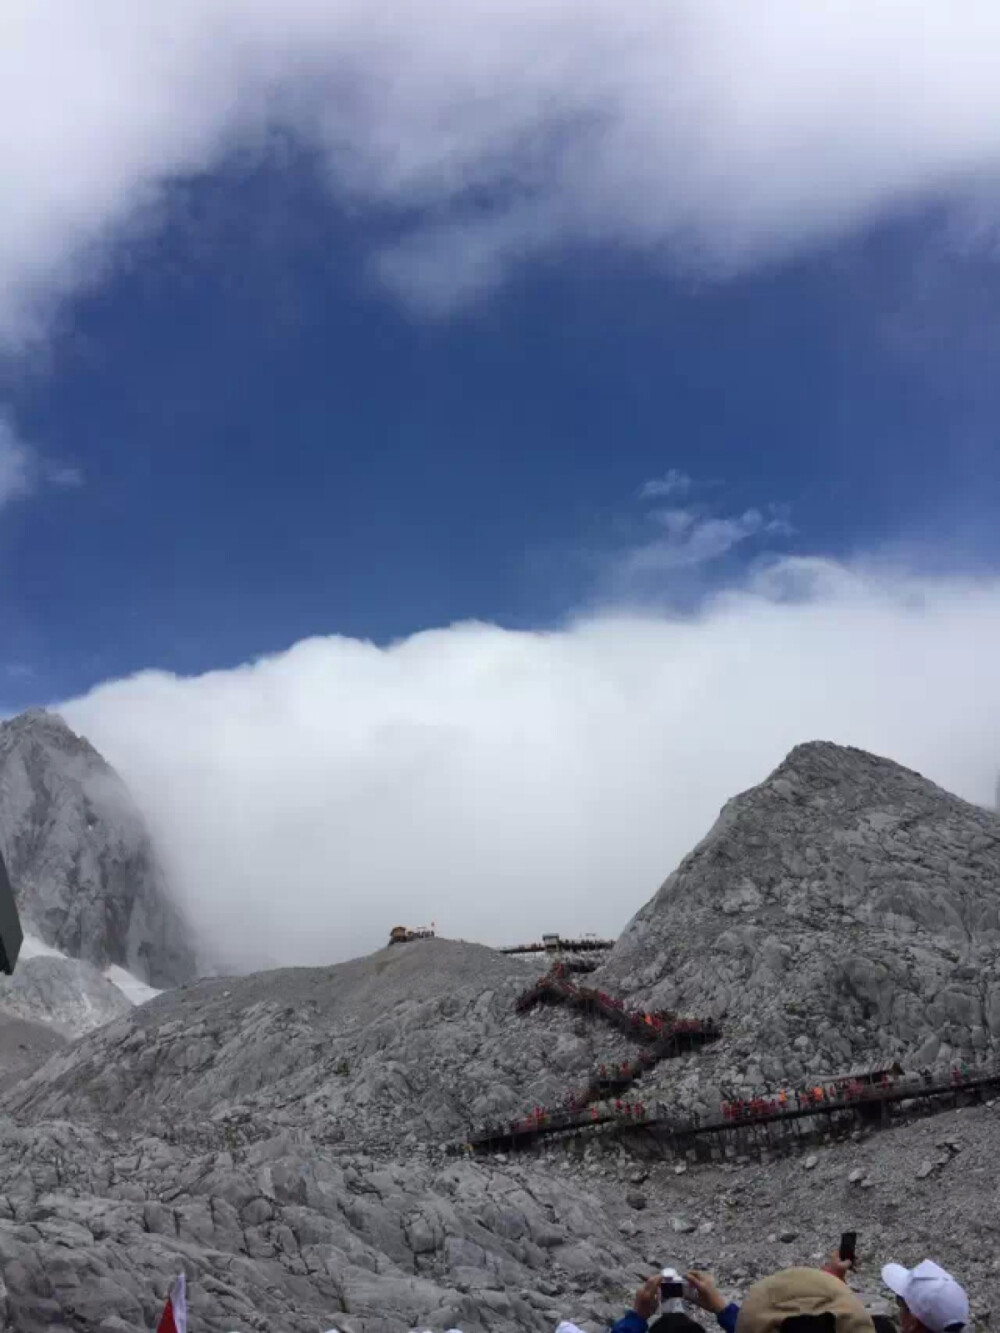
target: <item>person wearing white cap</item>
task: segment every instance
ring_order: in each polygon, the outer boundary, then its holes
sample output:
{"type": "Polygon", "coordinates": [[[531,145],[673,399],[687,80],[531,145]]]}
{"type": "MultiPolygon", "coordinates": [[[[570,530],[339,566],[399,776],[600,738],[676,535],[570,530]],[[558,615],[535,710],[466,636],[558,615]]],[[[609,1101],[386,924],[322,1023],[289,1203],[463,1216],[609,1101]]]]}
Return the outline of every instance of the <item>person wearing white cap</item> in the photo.
{"type": "Polygon", "coordinates": [[[882,1282],[896,1295],[900,1308],[900,1333],[959,1333],[969,1322],[970,1314],[967,1293],[950,1274],[931,1260],[925,1260],[911,1270],[893,1262],[882,1268],[882,1282]]]}

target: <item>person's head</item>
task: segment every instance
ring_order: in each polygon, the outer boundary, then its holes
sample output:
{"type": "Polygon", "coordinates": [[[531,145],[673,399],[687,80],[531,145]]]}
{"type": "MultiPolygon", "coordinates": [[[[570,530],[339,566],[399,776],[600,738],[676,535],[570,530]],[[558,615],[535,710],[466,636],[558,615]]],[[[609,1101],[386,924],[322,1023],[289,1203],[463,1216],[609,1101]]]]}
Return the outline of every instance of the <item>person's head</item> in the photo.
{"type": "Polygon", "coordinates": [[[704,1333],[702,1325],[682,1310],[668,1310],[649,1325],[648,1333],[704,1333]]]}
{"type": "Polygon", "coordinates": [[[792,1268],[774,1274],[755,1284],[750,1290],[740,1309],[735,1333],[874,1333],[873,1321],[858,1299],[842,1281],[828,1272],[812,1268],[792,1268]]]}
{"type": "Polygon", "coordinates": [[[967,1294],[951,1275],[931,1260],[925,1260],[911,1271],[898,1264],[887,1264],[882,1271],[883,1283],[895,1294],[900,1311],[900,1333],[960,1333],[969,1322],[969,1304],[967,1294]]]}

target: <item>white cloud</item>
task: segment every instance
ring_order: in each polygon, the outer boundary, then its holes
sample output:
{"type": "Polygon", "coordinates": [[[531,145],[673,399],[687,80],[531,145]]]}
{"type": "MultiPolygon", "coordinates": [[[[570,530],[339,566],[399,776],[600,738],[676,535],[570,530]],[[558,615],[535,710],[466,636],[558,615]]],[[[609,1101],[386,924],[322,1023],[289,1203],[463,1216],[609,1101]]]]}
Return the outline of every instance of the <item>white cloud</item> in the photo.
{"type": "Polygon", "coordinates": [[[691,477],[679,469],[672,468],[662,477],[649,480],[644,483],[640,489],[639,499],[663,499],[675,496],[682,496],[688,494],[693,486],[693,481],[691,477]]]}
{"type": "Polygon", "coordinates": [[[759,510],[751,508],[736,517],[724,518],[697,518],[689,511],[668,510],[662,516],[666,538],[648,545],[635,555],[648,562],[655,568],[666,569],[703,564],[717,559],[750,538],[769,530],[770,526],[765,521],[759,510]]]}
{"type": "Polygon", "coordinates": [[[465,624],[413,636],[387,649],[338,637],[308,640],[273,658],[189,680],[151,672],[103,686],[62,710],[124,774],[163,842],[182,898],[205,938],[235,965],[336,960],[381,945],[391,925],[434,919],[446,934],[500,943],[551,929],[617,931],[709,826],[726,798],[760,780],[795,743],[816,737],[854,744],[894,757],[970,799],[992,802],[1000,754],[1000,581],[931,580],[884,568],[857,569],[821,560],[787,560],[746,587],[719,596],[694,618],[623,614],[599,616],[550,633],[515,633],[485,624],[465,624]]]}
{"type": "Polygon", "coordinates": [[[11,500],[29,492],[32,488],[32,474],[33,456],[31,451],[18,437],[10,423],[0,414],[0,508],[11,500]]]}
{"type": "Polygon", "coordinates": [[[717,563],[736,549],[754,541],[761,543],[787,537],[793,530],[782,510],[772,505],[766,515],[754,506],[737,515],[717,516],[698,506],[652,509],[646,517],[657,528],[653,536],[645,536],[607,561],[601,573],[598,591],[603,600],[618,603],[635,599],[665,599],[676,593],[689,594],[691,590],[690,576],[717,563]]]}
{"type": "Polygon", "coordinates": [[[60,489],[78,489],[84,485],[84,476],[82,470],[74,466],[53,464],[49,463],[45,468],[46,480],[52,485],[60,489]]]}
{"type": "Polygon", "coordinates": [[[41,455],[39,451],[21,439],[11,419],[0,406],[0,507],[13,500],[36,492],[40,486],[48,485],[63,489],[75,489],[85,484],[82,472],[74,467],[54,464],[41,455]]]}
{"type": "Polygon", "coordinates": [[[823,7],[785,0],[750,6],[741,0],[502,0],[385,0],[180,0],[153,6],[118,0],[69,5],[60,0],[5,0],[0,57],[0,170],[6,191],[0,224],[0,330],[23,337],[47,299],[97,271],[95,250],[135,211],[149,208],[170,173],[208,170],[236,140],[260,139],[276,124],[299,130],[326,151],[333,186],[357,204],[401,209],[400,237],[377,257],[381,273],[411,296],[439,307],[495,282],[508,262],[564,239],[614,241],[727,268],[825,237],[899,206],[940,194],[994,199],[1000,152],[1000,10],[994,0],[965,0],[961,7],[849,0],[823,7]]]}

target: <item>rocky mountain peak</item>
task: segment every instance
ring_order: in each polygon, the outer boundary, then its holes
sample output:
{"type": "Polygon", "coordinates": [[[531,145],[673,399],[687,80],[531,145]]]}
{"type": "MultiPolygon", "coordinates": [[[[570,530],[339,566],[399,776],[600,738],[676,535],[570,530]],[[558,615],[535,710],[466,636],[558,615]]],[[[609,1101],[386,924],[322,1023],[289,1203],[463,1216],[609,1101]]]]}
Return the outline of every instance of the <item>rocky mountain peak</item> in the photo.
{"type": "Polygon", "coordinates": [[[55,948],[101,968],[117,963],[154,986],[168,986],[191,979],[196,971],[193,946],[182,920],[170,902],[148,830],[124,783],[91,745],[76,734],[55,714],[37,709],[0,724],[0,843],[14,889],[24,928],[55,948]]]}
{"type": "Polygon", "coordinates": [[[47,735],[56,743],[69,749],[84,750],[97,754],[88,741],[74,732],[60,715],[44,708],[31,708],[5,721],[2,725],[5,736],[9,738],[28,734],[36,741],[47,735]]]}
{"type": "Polygon", "coordinates": [[[892,1055],[927,1063],[978,1056],[1000,1039],[1000,817],[947,793],[908,768],[859,750],[816,741],[796,748],[762,784],[728,801],[714,827],[626,928],[602,972],[608,983],[630,990],[654,1006],[726,1016],[727,1040],[718,1054],[729,1080],[749,1084],[790,1080],[892,1055]]]}
{"type": "Polygon", "coordinates": [[[777,801],[789,802],[817,812],[825,811],[828,817],[847,827],[855,812],[865,813],[880,808],[890,809],[905,806],[939,814],[944,806],[965,810],[976,809],[959,798],[930,782],[920,774],[894,761],[857,748],[821,741],[812,741],[795,746],[773,772],[757,786],[732,798],[722,813],[748,808],[759,812],[777,801]]]}

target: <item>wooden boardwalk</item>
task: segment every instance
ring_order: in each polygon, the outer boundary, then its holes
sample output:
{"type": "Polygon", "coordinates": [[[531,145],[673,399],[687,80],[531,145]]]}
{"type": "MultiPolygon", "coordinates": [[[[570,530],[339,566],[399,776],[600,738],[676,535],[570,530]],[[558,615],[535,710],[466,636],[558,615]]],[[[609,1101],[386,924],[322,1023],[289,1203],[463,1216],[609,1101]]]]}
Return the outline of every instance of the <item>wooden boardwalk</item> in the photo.
{"type": "Polygon", "coordinates": [[[528,955],[542,953],[556,954],[565,953],[587,953],[611,951],[616,941],[587,937],[563,939],[562,937],[553,936],[546,940],[499,948],[498,952],[507,955],[528,955]]]}
{"type": "MultiPolygon", "coordinates": [[[[565,1133],[606,1124],[612,1115],[626,1112],[620,1099],[639,1077],[663,1061],[698,1048],[719,1038],[722,1030],[711,1020],[686,1018],[664,1011],[649,1012],[628,1009],[623,1002],[600,989],[578,986],[567,977],[573,966],[561,961],[518,996],[514,1009],[523,1014],[542,1003],[563,1004],[605,1021],[646,1047],[633,1059],[619,1063],[600,1064],[585,1087],[569,1091],[561,1105],[555,1108],[535,1107],[528,1116],[507,1123],[485,1126],[460,1147],[485,1150],[519,1145],[543,1134],[565,1133]],[[611,1113],[597,1106],[611,1097],[617,1099],[611,1113]]],[[[637,1102],[635,1113],[648,1120],[646,1108],[637,1102]]]]}
{"type": "Polygon", "coordinates": [[[523,1015],[539,1004],[562,1004],[603,1020],[645,1047],[634,1059],[618,1064],[600,1065],[585,1088],[570,1091],[558,1107],[535,1106],[530,1113],[515,1120],[482,1125],[450,1151],[479,1152],[519,1149],[543,1139],[581,1134],[643,1132],[674,1153],[711,1151],[711,1141],[726,1137],[737,1141],[761,1143],[793,1138],[804,1124],[814,1134],[825,1118],[831,1131],[844,1122],[887,1125],[894,1107],[910,1104],[915,1111],[943,1110],[950,1100],[975,1098],[1000,1089],[1000,1065],[955,1068],[947,1078],[905,1074],[897,1064],[890,1070],[851,1073],[821,1080],[816,1086],[721,1103],[717,1114],[703,1117],[677,1114],[660,1102],[654,1106],[622,1099],[637,1079],[662,1061],[719,1039],[722,1031],[712,1019],[684,1018],[668,1011],[636,1011],[601,989],[579,986],[568,978],[574,966],[562,960],[517,997],[514,1009],[523,1015]]]}
{"type": "Polygon", "coordinates": [[[709,1019],[683,1018],[670,1011],[646,1011],[629,1009],[621,1000],[600,989],[578,986],[567,978],[565,965],[557,963],[555,967],[520,995],[515,1004],[516,1012],[523,1014],[542,1003],[563,1004],[604,1020],[638,1042],[655,1046],[669,1043],[679,1035],[684,1034],[691,1038],[686,1049],[717,1039],[721,1034],[718,1025],[709,1019]]]}
{"type": "Polygon", "coordinates": [[[723,1136],[759,1137],[762,1131],[825,1118],[831,1123],[846,1118],[871,1125],[885,1125],[892,1107],[910,1102],[913,1110],[926,1112],[947,1109],[948,1105],[1000,1091],[1000,1068],[997,1064],[953,1071],[947,1078],[906,1075],[864,1088],[835,1085],[819,1100],[812,1089],[792,1095],[783,1105],[772,1096],[739,1104],[729,1103],[715,1116],[699,1117],[672,1114],[663,1104],[648,1107],[640,1103],[617,1103],[549,1111],[540,1108],[526,1117],[508,1123],[484,1126],[454,1150],[471,1152],[519,1149],[544,1138],[600,1131],[628,1132],[641,1130],[655,1137],[658,1143],[679,1155],[700,1142],[723,1136]]]}

